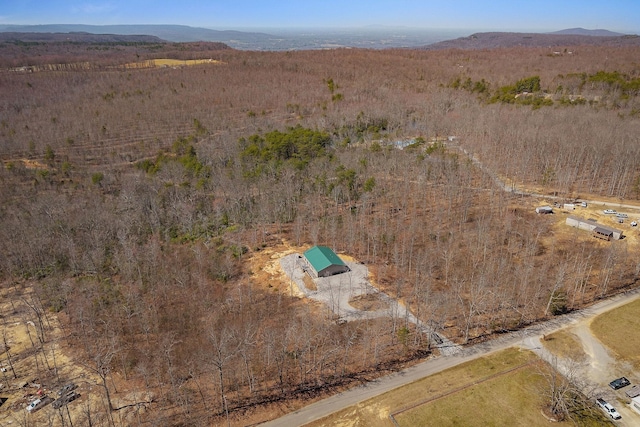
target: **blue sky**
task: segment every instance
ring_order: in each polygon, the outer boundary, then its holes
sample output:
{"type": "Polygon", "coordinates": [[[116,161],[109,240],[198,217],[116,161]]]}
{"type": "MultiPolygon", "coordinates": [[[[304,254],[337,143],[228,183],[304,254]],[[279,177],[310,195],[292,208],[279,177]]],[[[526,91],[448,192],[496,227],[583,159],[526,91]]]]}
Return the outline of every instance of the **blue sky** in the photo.
{"type": "Polygon", "coordinates": [[[87,24],[100,25],[123,24],[180,24],[218,29],[243,28],[358,27],[372,25],[403,26],[428,29],[462,29],[512,31],[550,31],[578,27],[593,29],[599,28],[628,33],[640,33],[640,0],[340,0],[116,0],[0,0],[0,24],[87,24]]]}

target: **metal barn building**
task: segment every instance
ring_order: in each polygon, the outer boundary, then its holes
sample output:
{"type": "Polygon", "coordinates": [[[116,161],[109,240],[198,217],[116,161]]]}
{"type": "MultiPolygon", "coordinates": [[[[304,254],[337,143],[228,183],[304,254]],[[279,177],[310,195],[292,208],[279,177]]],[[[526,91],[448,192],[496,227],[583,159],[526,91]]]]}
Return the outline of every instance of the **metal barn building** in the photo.
{"type": "Polygon", "coordinates": [[[315,246],[304,252],[304,256],[316,277],[325,277],[350,271],[349,267],[341,260],[337,254],[329,248],[324,246],[315,246]]]}
{"type": "Polygon", "coordinates": [[[582,218],[574,216],[568,216],[565,223],[574,227],[592,232],[594,237],[605,240],[620,239],[623,237],[623,231],[599,224],[593,219],[586,220],[582,218]]]}

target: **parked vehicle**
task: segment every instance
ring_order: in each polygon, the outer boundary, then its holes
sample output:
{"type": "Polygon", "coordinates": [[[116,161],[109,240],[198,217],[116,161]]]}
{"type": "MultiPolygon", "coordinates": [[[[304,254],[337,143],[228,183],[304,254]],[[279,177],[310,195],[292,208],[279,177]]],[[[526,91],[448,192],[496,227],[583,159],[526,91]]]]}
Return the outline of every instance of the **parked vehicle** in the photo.
{"type": "Polygon", "coordinates": [[[630,381],[625,377],[621,377],[617,379],[616,379],[609,383],[609,385],[614,391],[627,386],[630,385],[630,381]]]}
{"type": "Polygon", "coordinates": [[[624,213],[618,213],[617,212],[616,217],[621,218],[628,218],[628,215],[624,213]]]}
{"type": "Polygon", "coordinates": [[[596,402],[600,408],[606,412],[612,419],[617,420],[621,419],[622,417],[612,405],[608,403],[603,399],[599,397],[596,401],[596,402]]]}
{"type": "Polygon", "coordinates": [[[581,207],[582,207],[586,208],[587,206],[587,202],[583,202],[585,201],[581,202],[581,207]]]}
{"type": "Polygon", "coordinates": [[[68,392],[64,395],[55,400],[52,405],[54,409],[58,409],[67,404],[75,400],[80,397],[80,394],[79,394],[72,390],[68,392]]]}
{"type": "Polygon", "coordinates": [[[635,227],[637,226],[637,222],[636,221],[632,221],[630,224],[630,226],[635,227]]]}
{"type": "Polygon", "coordinates": [[[77,385],[73,383],[69,383],[65,385],[58,390],[57,395],[60,396],[67,394],[68,392],[76,389],[77,387],[77,385]]]}
{"type": "Polygon", "coordinates": [[[39,406],[42,401],[41,399],[37,399],[28,404],[25,409],[29,412],[31,412],[39,406]]]}
{"type": "Polygon", "coordinates": [[[616,214],[616,211],[611,209],[606,209],[602,212],[607,215],[613,214],[616,214]]]}

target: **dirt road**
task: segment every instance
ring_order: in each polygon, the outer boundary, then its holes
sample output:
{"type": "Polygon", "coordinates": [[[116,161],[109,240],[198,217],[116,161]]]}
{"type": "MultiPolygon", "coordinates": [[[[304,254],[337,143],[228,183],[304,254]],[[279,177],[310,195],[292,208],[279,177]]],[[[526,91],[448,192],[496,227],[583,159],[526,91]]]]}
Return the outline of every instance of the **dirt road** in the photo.
{"type": "Polygon", "coordinates": [[[603,300],[587,308],[554,318],[550,320],[501,337],[497,339],[465,348],[462,352],[454,356],[443,356],[431,359],[407,369],[320,401],[272,421],[261,424],[266,427],[274,427],[279,426],[286,427],[303,425],[370,398],[468,361],[517,345],[525,347],[536,347],[535,341],[544,335],[577,324],[632,301],[640,296],[640,288],[632,291],[603,300]]]}
{"type": "MultiPolygon", "coordinates": [[[[521,183],[516,183],[516,180],[511,180],[511,184],[508,184],[507,182],[486,166],[473,154],[469,152],[461,146],[456,144],[448,144],[449,147],[457,149],[467,156],[472,162],[472,163],[491,178],[499,188],[506,192],[516,195],[528,196],[556,200],[566,200],[566,196],[556,196],[540,193],[526,189],[521,183]],[[518,185],[521,189],[517,189],[518,185]]],[[[627,209],[640,210],[640,206],[636,204],[631,204],[619,202],[596,200],[580,199],[591,205],[596,205],[604,207],[614,207],[627,209]]]]}

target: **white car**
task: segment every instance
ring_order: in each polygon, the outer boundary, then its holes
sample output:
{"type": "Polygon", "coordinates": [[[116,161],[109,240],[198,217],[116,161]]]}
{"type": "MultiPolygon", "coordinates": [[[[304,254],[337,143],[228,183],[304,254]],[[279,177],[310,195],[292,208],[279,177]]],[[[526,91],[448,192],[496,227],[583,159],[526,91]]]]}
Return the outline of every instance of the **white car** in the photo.
{"type": "Polygon", "coordinates": [[[607,209],[603,211],[605,215],[606,214],[608,215],[611,214],[616,214],[616,211],[611,209],[607,209]]]}
{"type": "Polygon", "coordinates": [[[25,408],[27,410],[25,411],[31,412],[41,403],[41,399],[37,399],[33,401],[25,408]]]}
{"type": "Polygon", "coordinates": [[[624,213],[618,213],[615,215],[619,218],[628,218],[628,215],[624,213]]]}
{"type": "Polygon", "coordinates": [[[602,409],[604,411],[614,420],[618,420],[622,418],[621,416],[613,406],[605,401],[605,400],[601,398],[597,398],[596,402],[602,409]]]}
{"type": "Polygon", "coordinates": [[[635,227],[637,226],[637,222],[636,221],[632,221],[630,224],[630,226],[635,227]]]}

